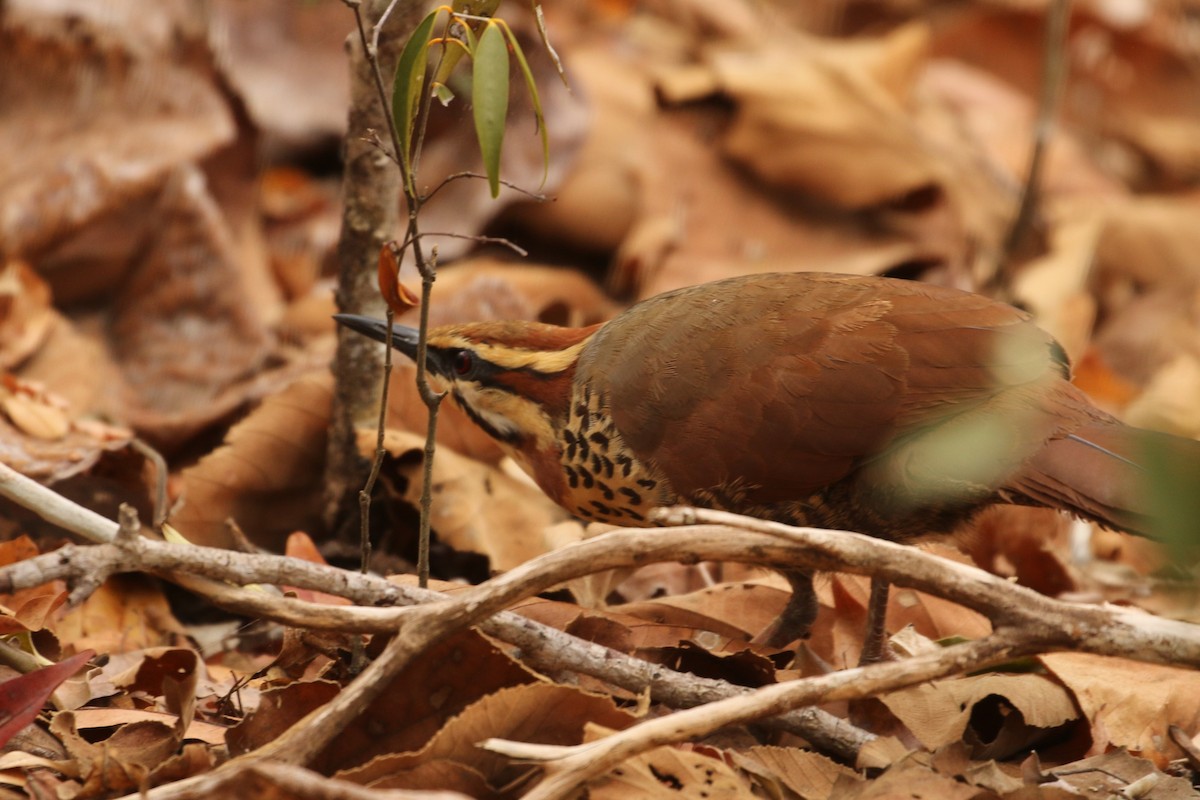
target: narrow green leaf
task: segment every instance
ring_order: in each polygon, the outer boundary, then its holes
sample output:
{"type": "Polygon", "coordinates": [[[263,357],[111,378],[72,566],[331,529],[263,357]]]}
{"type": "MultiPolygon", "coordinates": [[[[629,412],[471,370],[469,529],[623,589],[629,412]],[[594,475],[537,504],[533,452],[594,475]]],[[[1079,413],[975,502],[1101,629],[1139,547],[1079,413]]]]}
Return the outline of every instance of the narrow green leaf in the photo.
{"type": "Polygon", "coordinates": [[[543,187],[548,176],[549,160],[550,156],[549,151],[548,135],[536,82],[523,51],[510,27],[504,24],[504,29],[525,80],[526,85],[530,95],[531,103],[535,116],[536,126],[541,139],[543,159],[543,172],[541,184],[543,187]]]}
{"type": "Polygon", "coordinates": [[[420,106],[420,98],[427,70],[427,48],[432,35],[433,26],[439,12],[435,10],[422,20],[404,46],[398,61],[393,86],[392,113],[400,144],[401,152],[397,154],[405,166],[405,172],[411,181],[413,128],[415,118],[420,106]]]}
{"type": "Polygon", "coordinates": [[[499,192],[500,159],[508,106],[509,82],[509,70],[508,51],[503,33],[493,24],[488,24],[480,35],[475,49],[472,82],[472,90],[475,126],[492,197],[497,197],[499,192]]]}

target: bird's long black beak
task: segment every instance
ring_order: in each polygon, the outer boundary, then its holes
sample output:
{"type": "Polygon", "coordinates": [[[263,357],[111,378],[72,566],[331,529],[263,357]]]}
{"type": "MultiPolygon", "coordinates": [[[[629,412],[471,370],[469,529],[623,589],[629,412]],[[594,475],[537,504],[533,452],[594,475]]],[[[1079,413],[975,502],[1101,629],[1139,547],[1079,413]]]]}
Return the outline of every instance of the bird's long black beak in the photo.
{"type": "MultiPolygon", "coordinates": [[[[386,343],[386,321],[364,316],[351,314],[335,314],[334,319],[340,324],[363,335],[382,343],[386,343]]],[[[415,360],[417,352],[418,338],[418,330],[397,324],[392,326],[392,346],[396,349],[415,360]]]]}

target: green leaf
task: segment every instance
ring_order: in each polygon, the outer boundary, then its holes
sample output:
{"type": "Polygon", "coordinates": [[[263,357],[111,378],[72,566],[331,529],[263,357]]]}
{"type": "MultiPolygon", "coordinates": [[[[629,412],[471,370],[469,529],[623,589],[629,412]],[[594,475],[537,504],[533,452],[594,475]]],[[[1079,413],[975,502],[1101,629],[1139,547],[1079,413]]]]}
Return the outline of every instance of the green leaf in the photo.
{"type": "Polygon", "coordinates": [[[440,57],[437,62],[436,69],[432,84],[434,94],[444,105],[448,105],[455,95],[446,85],[452,73],[464,55],[473,55],[477,42],[470,26],[452,14],[448,20],[445,33],[439,40],[442,48],[440,57]]]}
{"type": "Polygon", "coordinates": [[[435,10],[422,20],[404,46],[398,61],[393,86],[392,111],[401,151],[398,155],[405,167],[405,172],[411,184],[413,127],[420,104],[420,99],[427,69],[427,48],[432,35],[433,26],[439,12],[435,10]]]}
{"type": "Polygon", "coordinates": [[[499,183],[500,158],[508,106],[509,82],[509,68],[508,51],[504,35],[496,25],[488,24],[480,35],[475,49],[472,82],[472,91],[476,132],[492,197],[498,197],[499,183]]]}
{"type": "Polygon", "coordinates": [[[531,99],[531,103],[535,116],[536,126],[541,139],[543,159],[543,173],[541,185],[544,186],[548,173],[550,155],[549,150],[548,135],[536,82],[525,56],[511,28],[504,24],[504,31],[509,41],[522,73],[531,99]]]}
{"type": "Polygon", "coordinates": [[[434,84],[432,88],[434,97],[441,103],[443,107],[449,106],[455,96],[453,91],[443,84],[434,84]]]}

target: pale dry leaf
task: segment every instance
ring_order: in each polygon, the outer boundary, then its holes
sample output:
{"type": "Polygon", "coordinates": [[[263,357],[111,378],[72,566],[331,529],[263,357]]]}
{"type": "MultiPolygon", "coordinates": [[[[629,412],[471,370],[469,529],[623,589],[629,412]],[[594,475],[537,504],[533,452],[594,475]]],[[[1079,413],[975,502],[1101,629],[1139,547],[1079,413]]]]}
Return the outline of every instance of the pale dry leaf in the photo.
{"type": "Polygon", "coordinates": [[[925,56],[927,31],[914,24],[878,40],[837,44],[812,38],[770,39],[777,44],[740,52],[713,53],[712,62],[723,90],[737,106],[737,113],[724,141],[725,152],[769,184],[798,190],[844,208],[862,208],[883,204],[940,181],[943,173],[926,148],[904,104],[915,75],[925,56]]]}
{"type": "Polygon", "coordinates": [[[231,140],[235,132],[233,116],[206,68],[207,49],[192,11],[182,4],[147,5],[129,0],[97,6],[83,1],[49,5],[29,0],[6,4],[5,23],[0,30],[0,105],[6,109],[0,124],[0,152],[20,152],[23,157],[6,159],[0,169],[0,238],[9,252],[31,253],[52,245],[101,214],[158,185],[167,173],[181,164],[202,157],[231,140]]]}
{"type": "Polygon", "coordinates": [[[1081,356],[1089,342],[1095,319],[1094,302],[1087,288],[1102,221],[1097,216],[1071,216],[1057,221],[1050,233],[1049,251],[1026,265],[1016,277],[1012,290],[1037,318],[1038,324],[1054,336],[1073,359],[1081,356]]]}
{"type": "Polygon", "coordinates": [[[926,748],[934,749],[962,739],[967,732],[975,706],[992,696],[1001,698],[1015,711],[1004,721],[1044,730],[1057,728],[1077,718],[1078,714],[1070,693],[1059,683],[1040,675],[994,673],[932,682],[885,694],[879,698],[909,729],[926,748]]]}
{"type": "Polygon", "coordinates": [[[626,760],[587,785],[588,797],[598,800],[622,800],[633,797],[644,798],[680,798],[684,800],[699,800],[746,797],[752,792],[752,783],[720,759],[693,750],[668,747],[658,747],[626,760]]]}
{"type": "Polygon", "coordinates": [[[653,166],[647,137],[655,112],[655,99],[643,74],[623,61],[613,59],[608,48],[583,40],[572,50],[572,80],[588,97],[590,119],[574,163],[564,176],[553,203],[517,202],[511,212],[513,218],[538,239],[568,244],[587,252],[610,253],[616,250],[639,216],[643,190],[641,174],[653,166]]]}
{"type": "Polygon", "coordinates": [[[734,753],[735,762],[745,768],[746,762],[756,763],[762,769],[804,800],[824,800],[830,797],[834,786],[840,780],[857,784],[864,779],[856,772],[818,753],[797,748],[771,747],[760,746],[751,748],[744,754],[734,753]]]}
{"type": "Polygon", "coordinates": [[[57,318],[51,308],[51,295],[48,285],[27,263],[19,260],[9,260],[0,267],[0,369],[11,370],[24,361],[38,348],[49,334],[57,318]]]}
{"type": "Polygon", "coordinates": [[[364,765],[377,756],[417,751],[427,744],[447,722],[481,699],[503,689],[537,682],[539,677],[478,631],[466,630],[424,651],[393,679],[388,689],[326,748],[314,766],[326,773],[364,765]]]}
{"type": "MultiPolygon", "coordinates": [[[[1114,23],[1114,18],[1096,13],[1097,3],[1082,6],[1071,27],[1064,54],[1071,75],[1059,109],[1064,122],[1110,140],[1105,166],[1132,183],[1164,179],[1168,184],[1190,181],[1197,172],[1197,101],[1194,90],[1193,56],[1179,32],[1179,19],[1170,19],[1172,6],[1161,6],[1160,34],[1153,35],[1148,25],[1114,23]],[[1113,155],[1112,139],[1124,144],[1128,152],[1113,155]]],[[[1028,97],[1036,97],[1044,78],[1041,53],[1045,23],[1045,5],[1022,3],[964,5],[938,19],[934,37],[935,53],[987,70],[1011,84],[1028,97]]]]}
{"type": "MultiPolygon", "coordinates": [[[[430,309],[430,326],[486,320],[522,319],[573,327],[584,327],[609,319],[618,311],[617,305],[580,271],[526,261],[516,262],[483,256],[463,260],[439,270],[434,296],[437,300],[430,309]]],[[[407,324],[415,324],[415,314],[401,320],[407,324]]]]}
{"type": "Polygon", "coordinates": [[[124,450],[133,438],[131,431],[90,420],[73,419],[73,411],[63,399],[32,382],[6,376],[0,385],[0,461],[19,472],[44,483],[57,483],[87,472],[107,454],[124,450]]]}
{"type": "Polygon", "coordinates": [[[1200,675],[1191,670],[1080,653],[1056,653],[1043,655],[1038,658],[1071,693],[1091,725],[1094,753],[1116,746],[1138,753],[1161,765],[1180,754],[1166,733],[1168,726],[1175,725],[1186,731],[1200,730],[1200,675]]]}
{"type": "Polygon", "coordinates": [[[776,607],[780,600],[785,602],[788,595],[768,586],[752,583],[723,583],[686,593],[627,603],[617,607],[621,613],[639,617],[659,623],[712,632],[724,637],[745,641],[771,624],[783,606],[776,607]]]}
{"type": "Polygon", "coordinates": [[[349,103],[347,58],[344,51],[345,39],[354,27],[353,16],[338,2],[309,2],[298,6],[285,0],[247,4],[222,0],[211,5],[213,29],[218,32],[221,57],[217,62],[226,78],[245,100],[248,112],[256,125],[263,132],[272,151],[310,150],[342,135],[346,126],[345,111],[349,103]]]}
{"type": "Polygon", "coordinates": [[[1169,432],[1179,436],[1200,438],[1200,405],[1195,400],[1200,397],[1200,356],[1189,353],[1180,355],[1160,369],[1154,376],[1141,394],[1125,409],[1124,420],[1134,426],[1169,432]]]}
{"type": "Polygon", "coordinates": [[[1200,228],[1194,223],[1200,208],[1200,194],[1192,193],[1169,195],[1142,195],[1103,202],[1093,213],[1100,215],[1102,222],[1095,250],[1095,262],[1091,277],[1091,287],[1100,304],[1101,311],[1107,318],[1119,314],[1135,299],[1159,289],[1177,292],[1196,288],[1200,281],[1200,264],[1194,255],[1200,250],[1200,228]]]}
{"type": "Polygon", "coordinates": [[[928,756],[922,753],[912,753],[892,765],[882,774],[868,782],[860,783],[847,778],[839,778],[834,787],[832,797],[873,798],[927,797],[942,800],[973,800],[980,795],[979,789],[949,776],[943,775],[931,769],[927,762],[928,756]]]}
{"type": "MultiPolygon", "coordinates": [[[[117,708],[83,708],[74,710],[76,727],[80,731],[98,728],[108,728],[132,722],[145,721],[156,721],[168,726],[177,725],[177,717],[160,711],[117,708]]],[[[201,741],[214,746],[223,746],[225,742],[226,727],[199,720],[192,720],[187,726],[183,738],[201,741]]]]}
{"type": "MultiPolygon", "coordinates": [[[[932,58],[919,77],[920,90],[930,93],[953,112],[953,117],[976,147],[980,158],[986,159],[988,170],[1002,176],[1005,183],[1014,190],[1026,180],[1036,112],[1036,99],[990,73],[957,59],[932,58]]],[[[1104,172],[1093,160],[1070,127],[1057,127],[1047,143],[1039,176],[1039,196],[1043,202],[1057,203],[1062,197],[1077,197],[1090,203],[1119,201],[1128,192],[1121,183],[1104,172]]],[[[1015,212],[1016,197],[1014,192],[1010,213],[1015,212]]]]}
{"type": "Polygon", "coordinates": [[[23,394],[6,394],[0,395],[0,408],[19,432],[35,439],[54,442],[65,438],[70,429],[70,424],[62,410],[39,399],[23,394]]]}
{"type": "Polygon", "coordinates": [[[140,575],[117,575],[110,578],[80,604],[68,610],[53,626],[52,630],[60,640],[78,649],[90,648],[105,654],[116,654],[184,643],[186,634],[159,587],[140,575]]]}
{"type": "MultiPolygon", "coordinates": [[[[567,519],[567,514],[537,488],[512,478],[493,467],[458,455],[452,451],[442,450],[434,461],[432,525],[440,541],[456,549],[488,555],[492,570],[509,570],[559,545],[561,529],[555,527],[567,519]]],[[[414,508],[418,507],[422,487],[424,438],[415,434],[388,430],[385,436],[384,447],[397,462],[391,470],[406,502],[414,508]]],[[[359,429],[359,451],[366,456],[374,452],[376,432],[359,429]]]]}
{"type": "Polygon", "coordinates": [[[490,738],[574,746],[582,741],[586,724],[596,724],[613,729],[623,729],[635,721],[633,716],[617,709],[609,698],[584,692],[571,687],[535,683],[502,689],[480,699],[441,727],[428,744],[419,751],[378,757],[363,767],[338,773],[337,777],[373,785],[390,780],[430,762],[448,760],[482,773],[492,787],[499,787],[522,775],[527,768],[497,754],[480,749],[477,744],[490,738]]]}
{"type": "Polygon", "coordinates": [[[1127,404],[1166,365],[1180,357],[1200,358],[1200,287],[1190,288],[1166,285],[1121,305],[1119,314],[1107,317],[1094,342],[1096,355],[1106,367],[1111,369],[1116,379],[1125,383],[1128,390],[1123,396],[1127,404]]]}
{"type": "Polygon", "coordinates": [[[324,461],[331,401],[331,379],[326,371],[300,380],[264,401],[262,405],[229,431],[224,444],[181,473],[180,504],[170,520],[192,543],[231,548],[234,544],[225,520],[233,518],[256,544],[277,551],[282,550],[286,537],[296,530],[319,530],[322,500],[319,488],[324,461]]]}
{"type": "Polygon", "coordinates": [[[127,386],[129,406],[122,416],[160,441],[177,442],[224,415],[255,395],[255,384],[263,379],[263,366],[271,340],[259,307],[251,302],[230,231],[199,170],[185,166],[172,175],[155,210],[164,220],[133,269],[113,307],[109,333],[111,346],[121,366],[127,386]]]}
{"type": "Polygon", "coordinates": [[[572,53],[575,78],[592,100],[594,123],[588,141],[555,204],[520,209],[520,221],[531,232],[550,241],[563,241],[587,252],[615,255],[608,283],[617,294],[644,297],[682,286],[744,273],[803,269],[874,273],[899,263],[940,257],[943,247],[931,254],[902,235],[879,230],[878,221],[812,211],[811,202],[765,192],[737,165],[725,158],[711,145],[712,131],[726,125],[727,110],[717,105],[662,111],[655,108],[654,89],[641,61],[614,58],[609,43],[584,41],[572,53]]]}
{"type": "Polygon", "coordinates": [[[1049,769],[1047,777],[1057,779],[1057,784],[1067,786],[1074,796],[1087,796],[1133,798],[1140,800],[1184,800],[1195,797],[1195,789],[1188,779],[1167,775],[1160,771],[1152,761],[1137,757],[1122,749],[1115,750],[1049,769]]]}

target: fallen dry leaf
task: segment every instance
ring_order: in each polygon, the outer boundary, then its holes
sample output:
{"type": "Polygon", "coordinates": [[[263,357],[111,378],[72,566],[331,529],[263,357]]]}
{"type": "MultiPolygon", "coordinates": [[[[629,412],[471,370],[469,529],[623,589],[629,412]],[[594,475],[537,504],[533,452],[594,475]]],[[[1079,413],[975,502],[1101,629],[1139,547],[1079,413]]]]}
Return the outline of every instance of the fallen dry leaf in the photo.
{"type": "MultiPolygon", "coordinates": [[[[692,750],[670,747],[659,747],[624,761],[588,786],[588,796],[600,800],[619,800],[632,797],[671,797],[686,800],[703,800],[710,798],[747,796],[752,792],[752,783],[720,759],[719,754],[715,757],[692,750]]],[[[589,724],[589,738],[594,739],[608,732],[589,724]]]]}
{"type": "MultiPolygon", "coordinates": [[[[459,550],[485,554],[494,570],[510,569],[561,544],[560,532],[552,529],[567,518],[566,513],[526,480],[515,479],[492,467],[463,458],[448,450],[442,450],[435,459],[432,491],[434,502],[430,523],[439,540],[459,550]],[[512,531],[523,531],[521,537],[513,536],[512,531]]],[[[395,463],[385,466],[384,476],[394,482],[399,498],[413,508],[418,508],[423,484],[423,437],[398,431],[386,431],[384,446],[395,463]]],[[[359,449],[364,456],[373,453],[376,439],[375,431],[359,430],[359,449]]]]}
{"type": "Polygon", "coordinates": [[[1057,729],[1077,719],[1079,714],[1071,695],[1060,683],[1041,675],[991,673],[928,683],[883,695],[879,699],[909,728],[925,748],[934,749],[965,738],[979,757],[1003,758],[1028,749],[1057,729]]]}
{"type": "Polygon", "coordinates": [[[253,413],[229,431],[225,444],[182,473],[179,487],[180,503],[170,521],[192,543],[230,547],[233,543],[225,521],[232,518],[261,545],[281,550],[285,537],[296,530],[317,529],[322,500],[316,487],[324,463],[330,400],[330,383],[327,375],[301,379],[267,400],[253,413]]]}
{"type": "Polygon", "coordinates": [[[1077,653],[1044,654],[1038,658],[1069,691],[1091,725],[1093,754],[1111,747],[1121,747],[1139,754],[1161,766],[1180,754],[1167,735],[1167,726],[1176,725],[1185,730],[1196,730],[1200,725],[1200,678],[1195,671],[1077,653]]]}
{"type": "Polygon", "coordinates": [[[338,777],[373,786],[395,788],[430,788],[420,779],[429,777],[418,770],[431,762],[447,761],[480,773],[494,790],[521,776],[524,768],[501,756],[479,749],[478,743],[490,737],[553,744],[578,744],[583,738],[586,726],[592,724],[619,730],[632,723],[633,717],[626,712],[617,710],[608,698],[579,691],[571,687],[534,683],[499,690],[477,701],[444,725],[420,751],[383,756],[362,767],[338,773],[338,777]]]}

